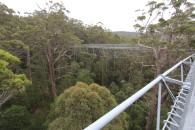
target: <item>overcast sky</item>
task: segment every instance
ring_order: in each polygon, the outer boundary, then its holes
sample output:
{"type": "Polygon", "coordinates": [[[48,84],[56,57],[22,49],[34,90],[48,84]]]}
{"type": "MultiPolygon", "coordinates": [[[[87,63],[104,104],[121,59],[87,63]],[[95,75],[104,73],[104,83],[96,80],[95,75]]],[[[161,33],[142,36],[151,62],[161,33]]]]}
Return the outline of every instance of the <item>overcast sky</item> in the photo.
{"type": "MultiPolygon", "coordinates": [[[[147,0],[51,0],[54,2],[58,2],[63,1],[64,5],[70,12],[69,16],[80,20],[85,24],[90,24],[88,25],[99,23],[97,22],[102,22],[104,26],[105,27],[113,31],[134,31],[133,27],[135,18],[136,18],[135,11],[135,10],[139,9],[143,9],[145,4],[147,4],[147,0]]],[[[13,9],[22,13],[25,12],[32,12],[36,9],[37,10],[39,10],[37,3],[40,7],[44,8],[45,4],[48,0],[0,0],[0,2],[1,2],[8,6],[8,7],[13,9]]],[[[160,1],[162,0],[157,0],[160,1]]]]}

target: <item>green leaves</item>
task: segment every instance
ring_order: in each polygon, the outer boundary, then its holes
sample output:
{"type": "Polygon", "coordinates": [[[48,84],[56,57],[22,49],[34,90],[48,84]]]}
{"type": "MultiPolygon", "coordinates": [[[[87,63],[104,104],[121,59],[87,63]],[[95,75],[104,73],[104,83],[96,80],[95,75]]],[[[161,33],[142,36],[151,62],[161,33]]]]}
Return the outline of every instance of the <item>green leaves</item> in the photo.
{"type": "Polygon", "coordinates": [[[29,48],[28,45],[24,44],[21,40],[5,40],[7,41],[3,41],[1,42],[3,46],[4,46],[8,48],[12,47],[13,48],[27,49],[29,48]]]}
{"type": "MultiPolygon", "coordinates": [[[[141,34],[142,34],[139,40],[139,42],[144,44],[149,43],[151,43],[151,41],[158,41],[156,47],[159,46],[164,46],[165,44],[160,45],[160,42],[161,43],[170,43],[171,45],[180,46],[184,46],[184,44],[189,44],[186,42],[191,42],[192,36],[193,32],[194,34],[193,27],[191,25],[195,8],[194,8],[192,3],[185,2],[181,0],[172,0],[171,3],[158,3],[155,1],[149,1],[147,5],[148,9],[143,11],[141,17],[139,14],[137,17],[136,25],[134,25],[135,29],[141,34]],[[168,19],[164,18],[166,11],[169,11],[169,9],[171,13],[171,17],[168,19]],[[154,22],[158,20],[158,24],[154,22]],[[170,10],[172,8],[175,10],[170,10]],[[188,39],[190,40],[185,40],[188,39]]],[[[150,45],[154,47],[154,44],[150,45]]]]}
{"type": "Polygon", "coordinates": [[[4,118],[2,120],[2,127],[0,124],[0,127],[4,129],[5,130],[26,130],[28,129],[27,126],[30,125],[30,114],[25,107],[21,106],[12,105],[10,108],[6,109],[3,113],[4,118]]]}
{"type": "Polygon", "coordinates": [[[26,77],[24,74],[14,74],[10,68],[15,64],[18,64],[20,62],[19,58],[16,57],[11,54],[10,53],[0,49],[0,88],[1,92],[0,94],[1,94],[5,96],[1,96],[0,101],[0,106],[13,96],[18,92],[24,92],[25,88],[26,85],[27,87],[30,83],[30,82],[26,77]]]}
{"type": "MultiPolygon", "coordinates": [[[[82,129],[99,118],[100,117],[115,106],[117,105],[113,95],[111,95],[110,91],[104,87],[97,84],[86,85],[85,83],[79,82],[74,86],[70,87],[70,88],[65,90],[56,100],[54,104],[55,110],[54,108],[54,113],[58,114],[57,115],[56,119],[54,119],[52,123],[49,124],[49,130],[56,129],[57,123],[58,125],[58,130],[65,129],[65,128],[70,130],[81,129],[82,129]]],[[[104,129],[108,129],[115,126],[115,127],[119,127],[122,129],[121,130],[126,126],[123,126],[123,123],[121,124],[118,122],[125,122],[124,114],[120,115],[122,116],[118,116],[122,119],[117,118],[116,121],[113,122],[111,126],[108,126],[104,129]]]]}
{"type": "Polygon", "coordinates": [[[146,17],[144,16],[138,16],[137,19],[138,20],[142,21],[146,19],[146,17]]]}
{"type": "MultiPolygon", "coordinates": [[[[2,59],[8,62],[9,64],[6,66],[10,69],[16,69],[16,64],[17,66],[20,62],[19,59],[24,57],[25,51],[30,48],[20,39],[18,38],[22,37],[19,32],[22,32],[22,30],[26,24],[23,22],[22,18],[21,18],[14,14],[14,10],[10,9],[1,3],[0,4],[0,50],[0,59],[2,59]],[[3,52],[2,49],[11,52],[13,55],[11,56],[7,53],[9,52],[3,52]],[[15,55],[21,58],[17,58],[13,56],[14,55],[15,55]],[[4,58],[6,57],[7,59],[4,58]]],[[[17,71],[19,71],[19,68],[17,68],[17,71]]]]}
{"type": "Polygon", "coordinates": [[[8,52],[1,49],[0,50],[0,59],[6,61],[4,62],[16,63],[16,64],[20,62],[19,58],[18,58],[14,56],[8,52]]]}

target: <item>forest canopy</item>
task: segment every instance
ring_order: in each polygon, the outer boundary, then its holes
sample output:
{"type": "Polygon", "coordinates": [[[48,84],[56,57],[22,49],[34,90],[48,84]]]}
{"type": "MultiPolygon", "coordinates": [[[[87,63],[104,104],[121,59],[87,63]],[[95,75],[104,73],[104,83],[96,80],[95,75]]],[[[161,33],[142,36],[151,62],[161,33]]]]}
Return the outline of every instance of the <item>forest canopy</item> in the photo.
{"type": "MultiPolygon", "coordinates": [[[[130,37],[126,34],[122,36],[107,29],[102,24],[88,25],[77,19],[71,18],[67,15],[69,12],[63,4],[50,1],[46,3],[45,8],[29,13],[25,16],[21,16],[5,5],[0,2],[0,109],[0,129],[5,130],[50,130],[55,129],[64,130],[83,129],[117,105],[122,102],[140,89],[165,70],[176,63],[184,57],[192,53],[195,46],[194,34],[195,36],[194,4],[187,1],[177,0],[170,0],[163,3],[159,3],[155,1],[149,1],[144,10],[140,9],[136,11],[137,15],[134,35],[130,37]],[[123,43],[141,45],[151,51],[135,51],[137,50],[125,51],[119,50],[113,51],[89,49],[81,46],[84,44],[119,44],[123,43]],[[170,11],[170,18],[164,18],[166,11],[170,11]]],[[[115,120],[106,126],[104,129],[125,130],[139,130],[143,129],[150,130],[155,129],[156,98],[157,89],[154,89],[139,100],[129,108],[115,120]]],[[[167,91],[163,91],[162,104],[162,117],[165,117],[171,103],[167,91]]]]}

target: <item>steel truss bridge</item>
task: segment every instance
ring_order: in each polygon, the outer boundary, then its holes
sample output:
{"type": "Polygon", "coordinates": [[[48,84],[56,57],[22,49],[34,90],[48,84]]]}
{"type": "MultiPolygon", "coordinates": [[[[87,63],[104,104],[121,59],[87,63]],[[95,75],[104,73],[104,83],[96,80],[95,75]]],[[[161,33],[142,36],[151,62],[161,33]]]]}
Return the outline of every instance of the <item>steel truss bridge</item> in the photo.
{"type": "Polygon", "coordinates": [[[144,53],[152,52],[152,49],[139,44],[83,44],[75,46],[75,48],[82,48],[86,49],[91,53],[95,55],[98,55],[100,57],[105,57],[122,58],[128,58],[130,56],[135,55],[136,52],[142,53],[146,54],[144,53]]]}
{"type": "MultiPolygon", "coordinates": [[[[107,124],[115,118],[121,113],[123,112],[135,102],[149,91],[155,87],[159,87],[158,88],[157,119],[156,130],[195,130],[195,54],[184,59],[162,74],[148,84],[133,95],[127,99],[110,111],[93,123],[83,130],[99,130],[101,129],[107,124]],[[168,118],[163,121],[164,125],[162,128],[160,127],[161,111],[161,102],[162,90],[163,88],[167,90],[173,102],[170,112],[167,113],[167,117],[168,118]],[[180,88],[176,96],[174,94],[170,88],[171,83],[172,84],[180,88]],[[172,76],[171,76],[174,72],[180,75],[175,78],[172,76]]],[[[94,49],[108,49],[112,51],[113,50],[119,49],[126,50],[135,50],[150,51],[148,48],[142,47],[136,45],[135,47],[130,47],[123,44],[119,45],[115,45],[114,47],[110,44],[105,45],[107,46],[101,44],[97,45],[91,44],[87,44],[86,47],[93,50],[94,49]],[[120,46],[122,45],[123,47],[120,46]]]]}

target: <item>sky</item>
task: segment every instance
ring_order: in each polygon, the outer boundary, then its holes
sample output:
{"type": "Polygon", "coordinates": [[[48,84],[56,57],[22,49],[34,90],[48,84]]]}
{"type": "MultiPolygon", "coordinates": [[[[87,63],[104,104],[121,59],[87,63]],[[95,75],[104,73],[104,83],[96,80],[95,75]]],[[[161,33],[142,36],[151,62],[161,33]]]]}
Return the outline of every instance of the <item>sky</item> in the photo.
{"type": "MultiPolygon", "coordinates": [[[[54,2],[63,2],[66,9],[70,11],[70,14],[67,16],[80,20],[85,24],[90,25],[94,25],[98,23],[99,22],[103,23],[103,25],[106,29],[110,29],[112,31],[135,31],[133,27],[135,23],[134,21],[136,17],[135,10],[140,9],[144,9],[144,7],[147,3],[147,0],[51,0],[54,2]]],[[[35,10],[39,10],[38,5],[42,8],[45,8],[45,3],[49,1],[47,0],[0,0],[0,2],[6,5],[10,8],[14,9],[14,11],[18,11],[22,14],[25,12],[32,12],[35,10]]]]}

